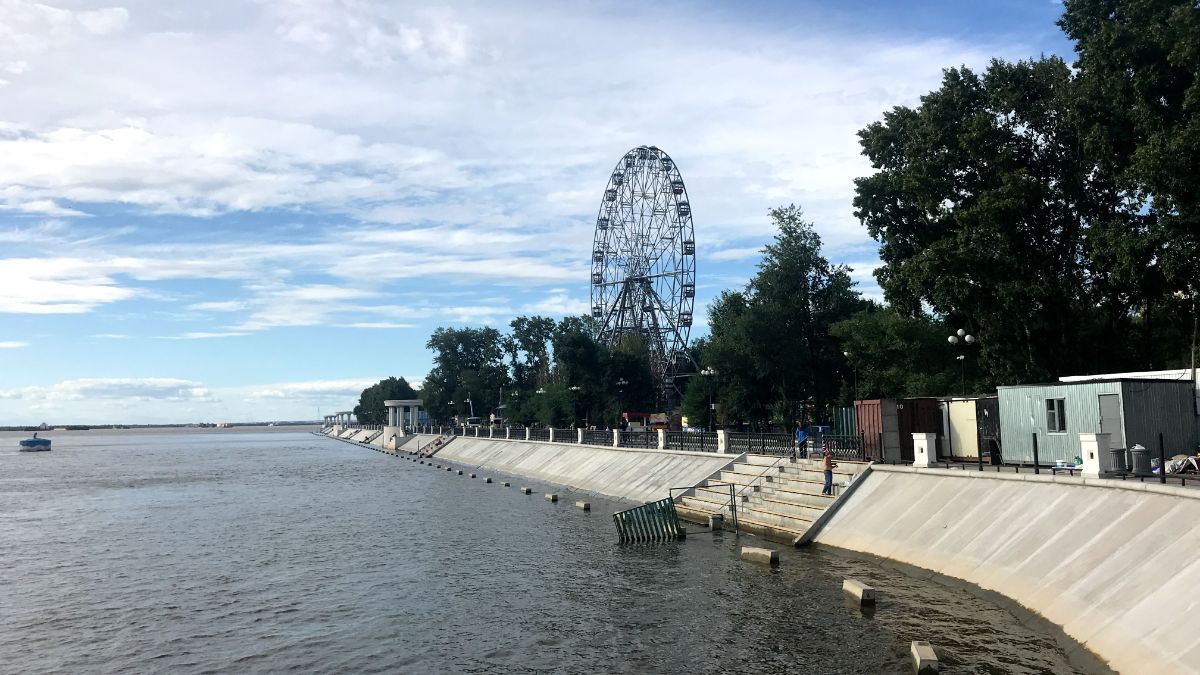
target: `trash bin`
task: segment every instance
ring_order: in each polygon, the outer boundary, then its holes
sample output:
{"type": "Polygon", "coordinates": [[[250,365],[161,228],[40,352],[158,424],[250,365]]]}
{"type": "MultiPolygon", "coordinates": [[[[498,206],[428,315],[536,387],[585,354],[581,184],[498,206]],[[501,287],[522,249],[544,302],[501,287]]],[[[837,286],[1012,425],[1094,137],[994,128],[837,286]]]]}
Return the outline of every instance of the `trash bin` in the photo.
{"type": "Polygon", "coordinates": [[[1127,472],[1129,468],[1127,461],[1126,448],[1110,448],[1111,462],[1111,472],[1127,472]]]}
{"type": "Polygon", "coordinates": [[[1152,470],[1150,458],[1150,451],[1138,443],[1129,449],[1130,454],[1132,461],[1132,472],[1137,475],[1152,475],[1152,470]]]}

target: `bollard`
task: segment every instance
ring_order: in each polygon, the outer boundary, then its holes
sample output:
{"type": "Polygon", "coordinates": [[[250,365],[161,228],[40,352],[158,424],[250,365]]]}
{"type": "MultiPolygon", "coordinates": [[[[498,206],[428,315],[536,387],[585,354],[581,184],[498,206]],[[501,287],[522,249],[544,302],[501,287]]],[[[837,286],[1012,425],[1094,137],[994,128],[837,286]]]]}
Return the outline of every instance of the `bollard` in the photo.
{"type": "Polygon", "coordinates": [[[553,493],[546,493],[544,498],[548,501],[553,502],[558,502],[558,495],[553,493]]]}
{"type": "Polygon", "coordinates": [[[463,475],[463,471],[462,470],[458,470],[457,473],[457,475],[463,475]]]}
{"type": "Polygon", "coordinates": [[[509,481],[505,481],[502,483],[503,487],[510,487],[510,483],[509,481]]]}
{"type": "Polygon", "coordinates": [[[470,476],[470,478],[476,478],[476,474],[475,473],[471,473],[470,476]]]}
{"type": "Polygon", "coordinates": [[[857,601],[860,606],[865,605],[874,605],[876,600],[875,589],[859,581],[851,579],[844,579],[843,584],[843,591],[857,601]]]}
{"type": "Polygon", "coordinates": [[[923,675],[931,673],[937,673],[939,670],[939,664],[936,653],[929,642],[923,641],[912,641],[910,650],[913,663],[914,671],[919,675],[923,675]]]}
{"type": "Polygon", "coordinates": [[[1038,448],[1038,443],[1037,434],[1033,432],[1032,439],[1032,448],[1033,454],[1034,474],[1040,474],[1038,448]]]}
{"type": "Polygon", "coordinates": [[[484,482],[488,484],[492,483],[492,479],[490,477],[486,477],[484,480],[484,482]]]}
{"type": "Polygon", "coordinates": [[[590,503],[585,501],[577,501],[575,504],[576,507],[584,511],[590,511],[591,507],[590,503]]]}
{"type": "Polygon", "coordinates": [[[744,559],[764,563],[771,565],[779,565],[778,550],[753,547],[742,547],[740,556],[744,559]]]}
{"type": "Polygon", "coordinates": [[[723,530],[724,517],[723,514],[712,514],[708,516],[708,525],[714,533],[719,532],[723,530]]]}
{"type": "Polygon", "coordinates": [[[532,491],[531,488],[527,487],[521,487],[520,490],[523,494],[529,495],[532,491]]]}
{"type": "Polygon", "coordinates": [[[1166,484],[1167,480],[1166,476],[1167,470],[1165,459],[1164,436],[1161,431],[1158,435],[1159,457],[1159,474],[1160,484],[1166,484]]]}

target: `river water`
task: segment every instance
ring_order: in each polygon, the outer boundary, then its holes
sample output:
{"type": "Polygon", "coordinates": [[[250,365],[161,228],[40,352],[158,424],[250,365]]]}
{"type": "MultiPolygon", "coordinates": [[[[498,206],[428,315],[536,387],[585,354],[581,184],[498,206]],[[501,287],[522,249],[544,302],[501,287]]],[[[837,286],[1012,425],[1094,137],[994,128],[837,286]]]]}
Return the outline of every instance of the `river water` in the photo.
{"type": "Polygon", "coordinates": [[[678,544],[617,546],[610,513],[627,506],[591,496],[592,513],[573,507],[577,495],[561,490],[558,505],[542,499],[547,487],[518,479],[510,489],[306,433],[272,430],[253,433],[100,431],[48,433],[56,447],[51,453],[16,453],[17,434],[0,434],[0,669],[4,672],[364,672],[909,673],[909,641],[931,639],[950,673],[1093,673],[1096,667],[1072,662],[1048,631],[959,586],[932,582],[862,557],[822,549],[782,550],[782,565],[773,569],[739,560],[738,545],[762,543],[753,537],[699,533],[678,544]],[[866,616],[844,599],[839,585],[846,575],[863,579],[882,589],[879,607],[866,616]],[[517,485],[534,486],[533,496],[518,494],[517,485]]]}

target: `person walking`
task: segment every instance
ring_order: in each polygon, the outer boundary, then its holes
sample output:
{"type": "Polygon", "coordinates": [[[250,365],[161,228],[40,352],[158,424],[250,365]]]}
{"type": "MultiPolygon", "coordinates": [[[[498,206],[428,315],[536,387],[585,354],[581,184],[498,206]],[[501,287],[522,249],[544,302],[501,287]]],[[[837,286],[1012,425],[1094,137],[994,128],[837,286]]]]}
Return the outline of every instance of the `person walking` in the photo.
{"type": "Polygon", "coordinates": [[[831,449],[825,448],[823,455],[823,462],[824,484],[822,491],[822,495],[832,495],[832,481],[833,469],[838,466],[833,460],[833,455],[831,449]]]}

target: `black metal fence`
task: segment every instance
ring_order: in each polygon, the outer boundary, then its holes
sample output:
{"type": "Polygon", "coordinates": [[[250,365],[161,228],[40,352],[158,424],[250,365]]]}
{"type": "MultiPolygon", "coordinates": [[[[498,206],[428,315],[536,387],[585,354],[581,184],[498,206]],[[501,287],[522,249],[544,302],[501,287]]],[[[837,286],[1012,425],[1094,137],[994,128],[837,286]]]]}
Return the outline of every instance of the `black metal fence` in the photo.
{"type": "Polygon", "coordinates": [[[717,434],[713,432],[697,432],[667,431],[666,436],[666,449],[683,451],[704,452],[717,452],[717,434]]]}
{"type": "Polygon", "coordinates": [[[746,453],[777,456],[791,455],[796,449],[795,439],[789,434],[765,433],[756,433],[752,432],[744,433],[737,432],[727,434],[727,452],[735,454],[746,453]]]}
{"type": "Polygon", "coordinates": [[[578,430],[574,428],[554,428],[554,441],[560,443],[578,443],[578,430]]]}
{"type": "Polygon", "coordinates": [[[613,432],[608,430],[583,430],[583,443],[587,445],[600,446],[613,446],[613,432]]]}
{"type": "Polygon", "coordinates": [[[529,428],[529,440],[538,441],[550,441],[550,429],[546,428],[529,428]]]}
{"type": "Polygon", "coordinates": [[[630,431],[626,430],[620,432],[619,446],[629,448],[657,448],[658,444],[658,437],[656,431],[630,431]]]}
{"type": "Polygon", "coordinates": [[[685,531],[680,525],[673,499],[668,498],[612,514],[620,543],[680,540],[685,537],[685,531]]]}
{"type": "Polygon", "coordinates": [[[812,456],[820,456],[826,449],[830,450],[835,458],[851,461],[865,461],[865,455],[863,437],[859,435],[849,435],[823,434],[819,440],[810,438],[806,440],[807,452],[812,456]]]}

